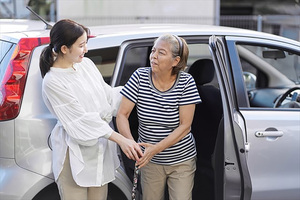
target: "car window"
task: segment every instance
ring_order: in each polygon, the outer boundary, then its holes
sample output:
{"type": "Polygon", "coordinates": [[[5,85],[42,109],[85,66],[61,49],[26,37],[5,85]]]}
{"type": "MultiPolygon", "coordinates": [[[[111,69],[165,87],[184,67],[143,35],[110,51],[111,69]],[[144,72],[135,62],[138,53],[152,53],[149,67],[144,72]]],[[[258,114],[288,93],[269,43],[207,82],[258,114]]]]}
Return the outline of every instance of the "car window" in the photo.
{"type": "MultiPolygon", "coordinates": [[[[257,45],[238,44],[237,47],[243,74],[244,82],[249,97],[250,107],[276,107],[275,104],[276,100],[288,89],[294,86],[295,88],[300,82],[300,60],[299,53],[293,52],[289,50],[273,47],[257,45]]],[[[293,92],[287,96],[286,102],[292,99],[293,92]]]]}
{"type": "Polygon", "coordinates": [[[131,75],[137,68],[142,67],[150,66],[149,61],[149,57],[151,49],[151,46],[140,46],[138,47],[133,47],[127,50],[124,56],[124,66],[122,69],[122,74],[119,85],[125,85],[125,84],[129,79],[131,75]]]}
{"type": "MultiPolygon", "coordinates": [[[[206,43],[199,43],[201,42],[197,43],[188,44],[189,50],[189,55],[187,63],[187,67],[185,71],[189,72],[189,69],[192,65],[194,63],[198,60],[207,59],[212,60],[212,57],[209,49],[209,45],[206,43]]],[[[218,88],[219,86],[216,74],[215,73],[213,80],[210,82],[206,84],[210,85],[214,85],[213,86],[218,88]]]]}
{"type": "Polygon", "coordinates": [[[209,49],[208,44],[204,43],[191,43],[193,44],[188,44],[189,50],[189,55],[187,64],[189,68],[196,60],[200,59],[204,59],[206,58],[211,59],[211,55],[209,49]]]}
{"type": "Polygon", "coordinates": [[[90,50],[84,55],[89,58],[94,62],[98,69],[101,73],[106,83],[110,84],[111,78],[114,71],[116,61],[119,49],[119,47],[110,47],[112,48],[107,48],[90,50]]]}

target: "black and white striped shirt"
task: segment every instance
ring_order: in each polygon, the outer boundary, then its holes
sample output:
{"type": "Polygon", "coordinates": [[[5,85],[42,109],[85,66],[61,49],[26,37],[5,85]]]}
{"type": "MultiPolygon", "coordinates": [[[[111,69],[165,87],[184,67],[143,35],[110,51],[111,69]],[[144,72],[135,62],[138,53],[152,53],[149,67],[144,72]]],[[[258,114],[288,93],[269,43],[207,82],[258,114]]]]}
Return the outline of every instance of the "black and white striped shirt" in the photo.
{"type": "MultiPolygon", "coordinates": [[[[156,89],[152,83],[151,72],[151,67],[144,67],[136,70],[126,84],[121,92],[121,94],[136,104],[139,123],[138,134],[139,132],[139,142],[155,144],[165,138],[179,126],[179,106],[191,104],[196,104],[201,102],[193,77],[188,73],[180,71],[176,81],[172,87],[168,91],[162,92],[156,89]]],[[[197,155],[196,154],[195,142],[192,134],[188,133],[184,138],[174,145],[164,150],[152,158],[151,162],[158,164],[170,165],[182,162],[192,158],[197,155]]]]}

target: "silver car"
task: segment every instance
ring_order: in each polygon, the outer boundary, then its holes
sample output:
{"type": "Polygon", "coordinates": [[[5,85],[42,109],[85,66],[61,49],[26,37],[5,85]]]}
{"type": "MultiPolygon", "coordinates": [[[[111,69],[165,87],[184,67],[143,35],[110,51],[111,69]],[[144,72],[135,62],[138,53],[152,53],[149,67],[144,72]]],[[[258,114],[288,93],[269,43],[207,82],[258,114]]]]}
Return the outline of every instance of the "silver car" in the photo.
{"type": "MultiPolygon", "coordinates": [[[[136,25],[122,25],[90,27],[92,35],[88,42],[89,52],[85,55],[92,59],[102,74],[106,82],[114,86],[124,85],[135,70],[139,67],[149,66],[149,55],[155,38],[165,33],[176,34],[186,39],[190,52],[186,71],[192,74],[203,102],[196,107],[194,121],[191,128],[195,138],[198,154],[193,199],[200,199],[299,200],[300,194],[300,42],[265,33],[227,27],[174,24],[138,24],[136,25]]],[[[17,21],[0,21],[0,79],[1,83],[0,92],[0,199],[23,200],[31,199],[36,200],[59,199],[56,185],[51,170],[51,146],[49,142],[49,135],[56,121],[46,108],[41,97],[41,77],[39,69],[39,57],[42,50],[49,41],[49,30],[44,29],[44,25],[40,22],[22,21],[16,31],[12,25],[18,25],[17,21]]],[[[121,163],[116,179],[109,186],[109,199],[131,199],[131,193],[134,163],[120,151],[119,156],[121,163]]],[[[130,116],[131,130],[136,140],[138,123],[135,111],[130,116]]],[[[142,198],[142,192],[139,186],[138,196],[142,198]]],[[[110,126],[116,128],[114,119],[110,126]]]]}

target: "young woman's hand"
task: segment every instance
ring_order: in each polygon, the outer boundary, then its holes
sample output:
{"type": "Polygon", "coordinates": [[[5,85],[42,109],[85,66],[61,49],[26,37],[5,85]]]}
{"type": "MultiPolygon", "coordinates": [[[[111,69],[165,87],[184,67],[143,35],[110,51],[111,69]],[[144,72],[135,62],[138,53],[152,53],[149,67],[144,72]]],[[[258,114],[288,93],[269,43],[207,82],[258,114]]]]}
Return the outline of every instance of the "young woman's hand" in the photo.
{"type": "Polygon", "coordinates": [[[130,159],[137,161],[139,160],[139,158],[143,156],[143,153],[139,145],[132,139],[125,138],[124,136],[116,132],[113,132],[108,139],[117,143],[120,147],[126,156],[130,159]]]}
{"type": "Polygon", "coordinates": [[[140,147],[134,140],[128,139],[124,137],[124,138],[119,144],[119,145],[126,156],[130,159],[137,161],[139,161],[140,157],[144,156],[143,155],[143,153],[140,147]]]}

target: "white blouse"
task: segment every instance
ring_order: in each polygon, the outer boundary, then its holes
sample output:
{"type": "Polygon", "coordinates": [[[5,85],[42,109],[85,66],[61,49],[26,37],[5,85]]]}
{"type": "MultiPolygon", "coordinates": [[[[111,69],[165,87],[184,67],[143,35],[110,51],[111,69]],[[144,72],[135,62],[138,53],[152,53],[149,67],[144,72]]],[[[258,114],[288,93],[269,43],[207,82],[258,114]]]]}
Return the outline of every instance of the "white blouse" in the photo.
{"type": "Polygon", "coordinates": [[[104,81],[102,76],[92,61],[85,57],[82,62],[74,64],[74,68],[67,68],[67,69],[51,67],[49,72],[45,76],[43,80],[42,90],[44,102],[52,114],[55,115],[58,121],[51,134],[51,143],[53,151],[52,156],[52,166],[55,180],[57,180],[62,169],[68,147],[69,152],[72,174],[75,181],[78,185],[84,187],[101,186],[115,180],[115,171],[120,165],[117,155],[117,145],[108,139],[114,130],[108,125],[114,115],[115,116],[120,103],[121,97],[120,93],[121,87],[113,88],[104,81]]]}

